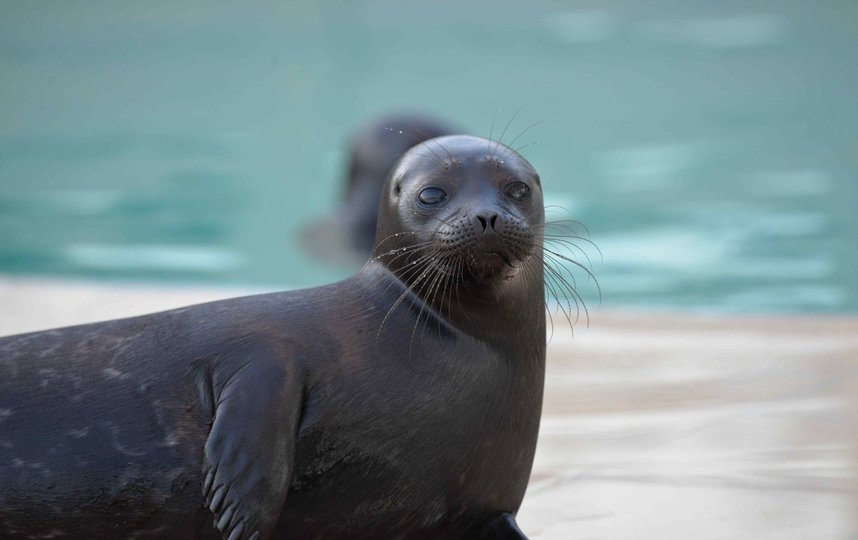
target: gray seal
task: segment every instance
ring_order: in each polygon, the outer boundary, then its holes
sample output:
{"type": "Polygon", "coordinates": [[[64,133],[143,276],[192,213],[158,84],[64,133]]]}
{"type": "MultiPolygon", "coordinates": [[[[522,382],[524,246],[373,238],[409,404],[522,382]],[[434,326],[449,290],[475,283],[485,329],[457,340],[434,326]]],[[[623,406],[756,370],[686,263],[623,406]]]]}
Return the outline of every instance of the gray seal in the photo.
{"type": "Polygon", "coordinates": [[[514,519],[525,492],[534,455],[542,403],[545,354],[545,311],[541,230],[544,219],[540,179],[530,164],[514,151],[495,142],[471,136],[447,136],[416,145],[398,161],[382,190],[374,256],[354,277],[319,288],[235,298],[144,316],[0,338],[0,536],[40,538],[221,538],[229,539],[524,538],[514,519]]]}

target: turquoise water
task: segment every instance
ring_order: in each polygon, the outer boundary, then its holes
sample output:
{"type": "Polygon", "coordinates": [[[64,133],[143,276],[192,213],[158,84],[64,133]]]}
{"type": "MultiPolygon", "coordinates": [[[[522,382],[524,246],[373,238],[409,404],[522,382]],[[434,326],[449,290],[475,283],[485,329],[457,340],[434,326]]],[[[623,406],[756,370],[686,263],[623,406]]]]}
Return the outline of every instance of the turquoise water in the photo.
{"type": "MultiPolygon", "coordinates": [[[[695,2],[493,2],[338,2],[0,2],[0,274],[308,287],[347,275],[353,269],[329,266],[306,255],[296,243],[302,229],[334,209],[349,131],[378,113],[404,109],[425,111],[453,121],[472,134],[496,136],[520,107],[504,138],[509,141],[536,122],[515,143],[542,174],[552,218],[583,221],[602,256],[586,244],[606,307],[637,306],[735,312],[858,312],[858,217],[858,63],[858,2],[695,2]]],[[[578,273],[581,294],[590,306],[600,303],[595,287],[578,273]]]]}

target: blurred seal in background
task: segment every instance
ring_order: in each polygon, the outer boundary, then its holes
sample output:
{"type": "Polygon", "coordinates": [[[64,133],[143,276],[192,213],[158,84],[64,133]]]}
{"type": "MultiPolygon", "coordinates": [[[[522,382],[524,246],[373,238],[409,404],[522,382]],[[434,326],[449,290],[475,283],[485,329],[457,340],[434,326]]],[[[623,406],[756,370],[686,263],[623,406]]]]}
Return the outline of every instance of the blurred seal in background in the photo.
{"type": "Polygon", "coordinates": [[[342,200],[332,214],[305,228],[300,237],[301,244],[308,253],[319,260],[336,264],[347,264],[356,267],[364,262],[372,250],[375,237],[379,198],[382,186],[390,170],[399,158],[411,147],[432,138],[455,133],[455,128],[443,121],[424,114],[404,112],[384,115],[360,127],[352,137],[342,200]]]}

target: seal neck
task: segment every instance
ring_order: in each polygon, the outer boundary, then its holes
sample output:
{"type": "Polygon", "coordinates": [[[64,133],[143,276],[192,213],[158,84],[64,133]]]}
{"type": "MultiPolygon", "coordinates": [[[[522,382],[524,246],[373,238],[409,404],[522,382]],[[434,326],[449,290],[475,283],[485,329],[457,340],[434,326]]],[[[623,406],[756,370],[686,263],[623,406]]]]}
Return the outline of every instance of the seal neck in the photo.
{"type": "Polygon", "coordinates": [[[538,257],[526,272],[521,272],[512,279],[490,284],[463,283],[454,281],[446,288],[438,287],[425,294],[400,279],[379,261],[370,260],[360,272],[368,287],[388,289],[395,286],[396,297],[412,305],[418,305],[425,316],[437,318],[441,323],[501,350],[511,352],[521,347],[532,347],[534,342],[545,344],[545,307],[542,262],[538,257]]]}

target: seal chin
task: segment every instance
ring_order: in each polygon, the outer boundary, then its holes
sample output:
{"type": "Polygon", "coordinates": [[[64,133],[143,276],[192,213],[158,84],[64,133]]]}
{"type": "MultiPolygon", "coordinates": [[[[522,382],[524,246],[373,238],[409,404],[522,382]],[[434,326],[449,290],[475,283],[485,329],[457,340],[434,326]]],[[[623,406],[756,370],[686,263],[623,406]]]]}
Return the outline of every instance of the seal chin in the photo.
{"type": "Polygon", "coordinates": [[[498,251],[491,251],[484,254],[481,258],[485,261],[491,264],[502,268],[504,265],[508,267],[514,267],[513,262],[508,254],[498,251]]]}
{"type": "Polygon", "coordinates": [[[474,273],[480,280],[485,281],[501,277],[505,280],[511,280],[518,274],[521,261],[518,261],[509,254],[502,251],[486,251],[472,256],[472,263],[471,267],[474,273]]]}

